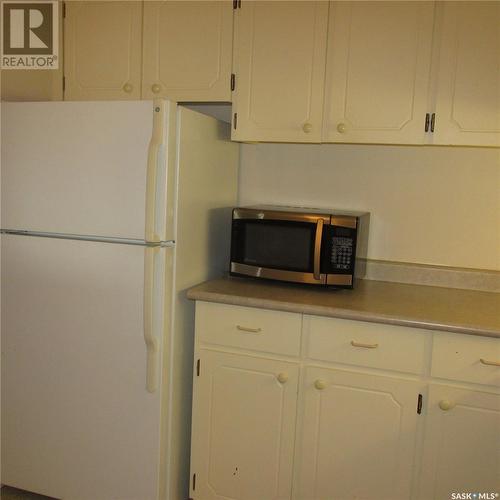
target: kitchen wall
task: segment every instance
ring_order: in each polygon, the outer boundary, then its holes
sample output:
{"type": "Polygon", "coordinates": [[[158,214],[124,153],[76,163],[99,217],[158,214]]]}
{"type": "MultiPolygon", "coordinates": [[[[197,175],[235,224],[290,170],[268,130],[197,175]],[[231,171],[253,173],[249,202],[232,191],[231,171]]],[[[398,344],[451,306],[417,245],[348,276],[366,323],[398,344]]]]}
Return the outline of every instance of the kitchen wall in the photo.
{"type": "Polygon", "coordinates": [[[369,259],[469,268],[500,270],[500,150],[491,148],[430,147],[359,145],[243,144],[242,149],[240,174],[239,201],[241,205],[260,203],[285,205],[366,210],[371,212],[369,259]]]}

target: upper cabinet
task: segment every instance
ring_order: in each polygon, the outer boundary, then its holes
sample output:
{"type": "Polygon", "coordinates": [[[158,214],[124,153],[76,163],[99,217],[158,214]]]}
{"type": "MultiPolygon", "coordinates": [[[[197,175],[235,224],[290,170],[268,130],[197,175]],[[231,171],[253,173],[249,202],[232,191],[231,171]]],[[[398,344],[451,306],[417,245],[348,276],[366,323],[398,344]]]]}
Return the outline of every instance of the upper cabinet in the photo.
{"type": "Polygon", "coordinates": [[[440,52],[436,92],[434,144],[482,145],[500,146],[500,2],[442,2],[442,23],[440,41],[440,52]]]}
{"type": "Polygon", "coordinates": [[[328,11],[328,3],[312,1],[243,1],[235,14],[235,34],[234,59],[235,89],[233,93],[233,117],[232,138],[236,140],[302,142],[320,142],[322,115],[328,11]]]}
{"type": "Polygon", "coordinates": [[[142,94],[144,98],[165,97],[175,101],[231,101],[230,77],[231,73],[233,11],[232,2],[224,1],[166,1],[145,1],[144,6],[143,73],[142,94]]]}
{"type": "Polygon", "coordinates": [[[234,71],[237,85],[233,94],[233,139],[247,141],[373,143],[402,144],[438,144],[500,146],[500,3],[471,1],[455,2],[406,1],[348,2],[247,2],[243,0],[241,8],[236,10],[234,71]]]}
{"type": "Polygon", "coordinates": [[[65,34],[65,100],[134,99],[164,97],[176,101],[231,101],[230,77],[231,73],[233,8],[231,2],[223,1],[128,1],[72,2],[66,3],[65,34]]]}
{"type": "Polygon", "coordinates": [[[64,81],[61,62],[59,71],[2,71],[2,100],[59,100],[78,100],[166,98],[182,102],[232,102],[232,139],[237,141],[370,143],[389,144],[500,146],[500,2],[482,1],[392,1],[236,0],[180,1],[164,0],[72,1],[62,3],[66,12],[61,37],[64,41],[64,81]]]}
{"type": "Polygon", "coordinates": [[[332,2],[330,6],[327,69],[325,89],[325,125],[323,141],[328,142],[344,142],[417,143],[425,142],[424,122],[428,104],[428,85],[431,63],[434,6],[432,2],[332,2]]]}
{"type": "Polygon", "coordinates": [[[64,96],[65,100],[135,99],[140,99],[141,91],[142,2],[137,1],[108,1],[74,2],[66,2],[65,33],[65,85],[64,96]]]}

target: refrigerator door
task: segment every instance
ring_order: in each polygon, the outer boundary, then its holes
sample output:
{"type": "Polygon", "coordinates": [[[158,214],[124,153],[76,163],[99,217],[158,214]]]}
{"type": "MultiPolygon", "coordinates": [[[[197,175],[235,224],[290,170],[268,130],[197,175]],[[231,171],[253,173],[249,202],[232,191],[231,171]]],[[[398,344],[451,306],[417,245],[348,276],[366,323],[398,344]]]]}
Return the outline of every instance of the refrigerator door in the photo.
{"type": "Polygon", "coordinates": [[[164,324],[162,311],[165,300],[163,289],[173,250],[169,248],[146,248],[138,246],[2,235],[1,301],[2,317],[1,407],[2,443],[2,483],[54,497],[76,500],[156,500],[158,495],[160,440],[160,369],[164,324]],[[146,348],[144,334],[145,321],[150,324],[149,341],[155,349],[146,348]],[[151,307],[144,314],[144,305],[151,307]]]}
{"type": "Polygon", "coordinates": [[[149,101],[116,102],[20,102],[2,103],[1,143],[2,183],[1,228],[5,229],[137,239],[144,240],[148,224],[155,228],[149,231],[156,241],[171,239],[165,232],[167,177],[167,161],[173,154],[175,131],[173,105],[167,101],[156,103],[149,101]],[[149,194],[149,224],[146,223],[147,190],[149,194]]]}

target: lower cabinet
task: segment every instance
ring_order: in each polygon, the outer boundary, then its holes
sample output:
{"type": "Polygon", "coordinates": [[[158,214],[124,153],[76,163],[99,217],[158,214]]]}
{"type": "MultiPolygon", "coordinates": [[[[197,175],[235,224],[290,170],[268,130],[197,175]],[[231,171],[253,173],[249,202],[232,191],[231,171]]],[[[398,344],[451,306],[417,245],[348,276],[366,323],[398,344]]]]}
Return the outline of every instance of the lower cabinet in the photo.
{"type": "Polygon", "coordinates": [[[298,364],[250,356],[237,355],[201,349],[197,358],[194,385],[193,421],[190,494],[192,498],[202,500],[221,499],[266,500],[291,498],[291,491],[298,377],[298,364]]]}
{"type": "Polygon", "coordinates": [[[466,497],[456,495],[464,493],[493,495],[500,492],[500,392],[498,386],[500,339],[463,335],[399,326],[303,315],[294,313],[203,302],[197,302],[196,316],[192,441],[191,446],[191,499],[198,500],[439,500],[466,497]]]}
{"type": "MultiPolygon", "coordinates": [[[[452,498],[453,493],[467,492],[480,493],[500,493],[500,395],[464,389],[446,385],[431,384],[428,398],[423,463],[419,492],[419,500],[452,498]]],[[[498,498],[492,496],[483,498],[498,498]]]]}
{"type": "Polygon", "coordinates": [[[298,473],[295,499],[365,499],[398,500],[409,499],[410,495],[415,452],[415,439],[418,415],[416,411],[421,384],[396,378],[369,375],[360,373],[309,367],[304,378],[303,420],[300,424],[301,436],[297,445],[298,473]]]}

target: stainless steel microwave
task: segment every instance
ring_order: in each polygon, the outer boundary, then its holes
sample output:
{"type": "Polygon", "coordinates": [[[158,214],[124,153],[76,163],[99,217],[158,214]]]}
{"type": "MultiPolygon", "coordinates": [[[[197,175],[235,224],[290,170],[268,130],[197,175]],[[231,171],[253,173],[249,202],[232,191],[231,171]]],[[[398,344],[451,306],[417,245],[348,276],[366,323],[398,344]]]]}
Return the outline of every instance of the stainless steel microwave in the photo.
{"type": "Polygon", "coordinates": [[[234,276],[248,276],[259,278],[343,288],[353,288],[355,272],[357,277],[363,277],[367,248],[369,217],[369,213],[342,211],[331,211],[285,207],[256,206],[234,208],[232,219],[230,274],[234,276]]]}

